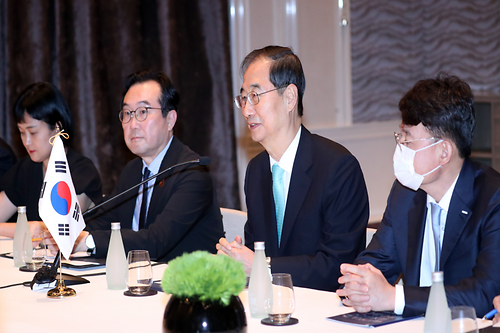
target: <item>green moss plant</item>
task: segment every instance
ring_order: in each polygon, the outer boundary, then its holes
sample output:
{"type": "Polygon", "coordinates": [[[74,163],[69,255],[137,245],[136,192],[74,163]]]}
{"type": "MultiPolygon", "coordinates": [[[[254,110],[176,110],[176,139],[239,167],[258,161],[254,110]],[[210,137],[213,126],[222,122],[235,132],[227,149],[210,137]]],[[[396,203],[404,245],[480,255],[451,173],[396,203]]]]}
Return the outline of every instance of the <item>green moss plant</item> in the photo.
{"type": "Polygon", "coordinates": [[[213,255],[204,251],[196,251],[189,254],[185,254],[169,262],[168,266],[165,271],[161,284],[164,292],[169,293],[178,297],[185,297],[189,298],[196,297],[202,301],[219,301],[226,306],[230,303],[231,296],[237,296],[244,288],[246,284],[246,276],[243,265],[239,262],[229,257],[221,255],[213,255]]]}

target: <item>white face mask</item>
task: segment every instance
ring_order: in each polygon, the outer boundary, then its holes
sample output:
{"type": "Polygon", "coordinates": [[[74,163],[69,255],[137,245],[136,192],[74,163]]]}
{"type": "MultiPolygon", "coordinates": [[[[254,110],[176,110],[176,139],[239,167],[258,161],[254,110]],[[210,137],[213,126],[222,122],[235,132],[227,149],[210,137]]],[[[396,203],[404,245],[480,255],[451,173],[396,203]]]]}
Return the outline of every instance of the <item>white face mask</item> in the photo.
{"type": "Polygon", "coordinates": [[[441,165],[439,165],[434,169],[423,175],[417,174],[414,168],[414,160],[416,152],[422,151],[435,145],[443,141],[444,140],[440,140],[432,144],[423,148],[417,150],[413,150],[409,148],[404,145],[396,145],[395,152],[393,158],[394,173],[399,182],[403,185],[415,191],[418,190],[424,179],[424,177],[439,169],[441,165]]]}

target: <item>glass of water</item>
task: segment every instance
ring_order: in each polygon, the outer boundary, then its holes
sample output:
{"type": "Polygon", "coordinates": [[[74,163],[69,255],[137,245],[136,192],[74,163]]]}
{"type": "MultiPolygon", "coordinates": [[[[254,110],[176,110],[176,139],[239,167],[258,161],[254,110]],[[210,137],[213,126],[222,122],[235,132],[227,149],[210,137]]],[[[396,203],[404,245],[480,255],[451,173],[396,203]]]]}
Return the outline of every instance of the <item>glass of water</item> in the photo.
{"type": "MultiPolygon", "coordinates": [[[[25,264],[27,269],[31,271],[36,271],[42,267],[46,260],[47,255],[47,251],[42,231],[36,231],[32,236],[31,240],[31,244],[23,247],[22,258],[25,264]],[[28,250],[31,249],[31,251],[28,250]]],[[[25,240],[28,241],[28,238],[25,240]]]]}
{"type": "Polygon", "coordinates": [[[455,306],[451,308],[452,324],[452,333],[478,333],[478,328],[476,319],[476,315],[474,307],[468,306],[455,306]]]}
{"type": "Polygon", "coordinates": [[[272,295],[268,296],[267,307],[267,311],[271,322],[278,324],[283,324],[288,322],[295,308],[295,299],[291,275],[286,273],[276,273],[272,275],[272,295]]]}
{"type": "Polygon", "coordinates": [[[143,295],[148,293],[151,287],[153,279],[153,275],[149,253],[147,250],[133,250],[128,252],[128,258],[127,256],[128,266],[128,272],[126,281],[129,292],[136,295],[143,295]]]}

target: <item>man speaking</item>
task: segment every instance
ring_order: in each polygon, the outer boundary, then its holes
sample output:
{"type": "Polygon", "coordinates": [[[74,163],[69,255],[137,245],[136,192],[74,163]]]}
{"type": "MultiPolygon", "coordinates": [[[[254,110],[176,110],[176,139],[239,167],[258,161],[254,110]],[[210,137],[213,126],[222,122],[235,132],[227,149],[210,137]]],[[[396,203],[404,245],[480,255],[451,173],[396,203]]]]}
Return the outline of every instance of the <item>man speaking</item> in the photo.
{"type": "Polygon", "coordinates": [[[240,108],[249,128],[253,140],[261,144],[266,149],[249,162],[245,180],[245,191],[248,210],[248,220],[245,226],[245,247],[238,236],[235,240],[220,239],[217,245],[218,253],[230,256],[242,262],[249,275],[253,261],[253,242],[265,240],[266,252],[272,272],[283,272],[292,274],[293,283],[298,286],[333,291],[338,287],[337,279],[340,275],[340,263],[352,262],[365,246],[366,227],[369,214],[367,193],[362,171],[356,158],[342,146],[325,138],[310,133],[302,124],[303,107],[302,100],[305,88],[305,79],[300,59],[288,48],[277,46],[269,46],[252,52],[244,59],[241,66],[243,81],[239,96],[235,98],[236,105],[240,108]]]}

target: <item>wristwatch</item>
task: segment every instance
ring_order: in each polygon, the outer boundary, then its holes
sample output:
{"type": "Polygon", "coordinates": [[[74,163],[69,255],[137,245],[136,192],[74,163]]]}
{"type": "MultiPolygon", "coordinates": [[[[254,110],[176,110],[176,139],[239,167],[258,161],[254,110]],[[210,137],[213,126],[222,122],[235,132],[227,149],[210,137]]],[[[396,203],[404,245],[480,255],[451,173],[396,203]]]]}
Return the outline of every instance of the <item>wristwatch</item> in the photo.
{"type": "Polygon", "coordinates": [[[90,255],[95,254],[95,243],[92,235],[90,234],[86,237],[85,242],[85,243],[87,247],[87,254],[90,255]]]}

